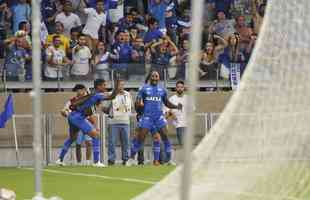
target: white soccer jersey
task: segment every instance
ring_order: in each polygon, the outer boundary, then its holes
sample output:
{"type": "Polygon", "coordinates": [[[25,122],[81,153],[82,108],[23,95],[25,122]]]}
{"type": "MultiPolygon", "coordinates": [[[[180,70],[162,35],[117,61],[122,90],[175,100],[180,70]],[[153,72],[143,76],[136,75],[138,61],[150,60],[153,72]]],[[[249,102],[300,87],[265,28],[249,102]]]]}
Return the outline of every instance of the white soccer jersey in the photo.
{"type": "Polygon", "coordinates": [[[58,14],[55,19],[55,22],[61,22],[64,26],[64,34],[68,37],[70,37],[70,32],[72,28],[79,26],[81,26],[81,22],[79,16],[71,12],[69,16],[67,16],[63,13],[65,12],[62,12],[58,14]]]}
{"type": "Polygon", "coordinates": [[[49,78],[57,78],[57,73],[59,73],[59,78],[61,78],[63,77],[62,72],[60,69],[63,67],[64,59],[66,55],[64,51],[65,50],[59,49],[61,48],[57,49],[53,46],[50,46],[46,49],[46,53],[47,57],[51,57],[54,63],[58,63],[60,65],[52,66],[48,64],[47,64],[44,70],[44,75],[49,78]]]}
{"type": "Polygon", "coordinates": [[[107,17],[105,13],[102,13],[98,14],[96,10],[92,8],[85,8],[84,11],[87,15],[87,19],[86,24],[82,32],[85,34],[90,36],[95,39],[98,39],[98,32],[101,25],[105,26],[107,17]]]}
{"type": "Polygon", "coordinates": [[[89,72],[90,67],[89,63],[89,59],[91,59],[92,55],[90,49],[86,46],[84,46],[76,52],[76,47],[73,48],[73,52],[72,52],[74,64],[71,70],[71,74],[76,75],[87,75],[89,72]]]}
{"type": "Polygon", "coordinates": [[[176,119],[176,120],[173,121],[173,125],[174,124],[176,128],[183,127],[187,127],[186,106],[187,108],[187,95],[182,95],[184,96],[180,97],[178,95],[174,95],[170,97],[169,100],[171,102],[175,105],[178,105],[179,103],[183,105],[183,109],[181,110],[175,109],[171,109],[171,112],[175,115],[176,119]]]}

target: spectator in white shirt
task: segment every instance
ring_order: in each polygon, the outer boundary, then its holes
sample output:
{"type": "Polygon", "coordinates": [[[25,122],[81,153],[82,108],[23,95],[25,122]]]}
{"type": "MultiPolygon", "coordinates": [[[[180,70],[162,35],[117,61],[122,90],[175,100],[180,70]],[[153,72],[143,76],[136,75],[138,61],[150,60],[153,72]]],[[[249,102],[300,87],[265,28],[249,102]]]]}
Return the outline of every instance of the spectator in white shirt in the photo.
{"type": "Polygon", "coordinates": [[[63,12],[60,13],[56,16],[55,21],[56,22],[61,22],[64,26],[64,34],[68,37],[70,37],[70,32],[72,28],[76,27],[81,26],[81,21],[78,15],[72,13],[72,3],[69,1],[67,1],[64,6],[63,8],[63,12]]]}
{"type": "Polygon", "coordinates": [[[180,80],[176,82],[176,94],[170,97],[169,101],[176,105],[180,104],[184,105],[182,110],[175,109],[171,109],[166,112],[166,116],[171,119],[172,119],[172,122],[176,129],[177,138],[179,145],[183,145],[183,138],[186,131],[187,125],[188,127],[186,113],[187,102],[187,98],[188,98],[186,94],[184,94],[185,89],[184,82],[180,80]]]}
{"type": "Polygon", "coordinates": [[[79,36],[78,44],[73,48],[72,53],[73,65],[71,71],[71,77],[75,80],[84,80],[89,73],[90,69],[90,60],[92,56],[91,52],[87,45],[86,38],[86,36],[82,34],[82,35],[79,36]]]}
{"type": "Polygon", "coordinates": [[[62,80],[63,76],[62,72],[65,65],[71,63],[71,61],[67,59],[65,51],[61,48],[61,39],[59,35],[55,35],[53,38],[53,44],[49,46],[46,50],[47,62],[47,64],[44,70],[44,72],[45,80],[52,81],[62,80]]]}
{"type": "Polygon", "coordinates": [[[107,47],[105,43],[101,41],[99,41],[96,47],[96,53],[94,57],[94,61],[95,71],[94,77],[95,79],[99,79],[110,80],[109,60],[109,59],[114,56],[108,51],[107,52],[107,47]]]}
{"type": "Polygon", "coordinates": [[[116,158],[115,147],[116,143],[116,139],[119,135],[121,141],[122,155],[122,164],[126,166],[126,163],[129,158],[129,152],[128,154],[129,146],[129,134],[130,116],[133,103],[132,104],[132,99],[130,93],[124,90],[125,82],[120,80],[119,85],[120,91],[112,102],[110,109],[110,113],[111,118],[109,121],[111,131],[108,137],[108,163],[112,166],[115,162],[116,158]]]}
{"type": "Polygon", "coordinates": [[[87,15],[87,19],[86,24],[82,32],[84,34],[88,36],[88,42],[91,48],[91,50],[95,48],[98,41],[98,33],[100,29],[101,26],[104,32],[107,19],[107,16],[105,12],[104,11],[104,5],[103,1],[97,1],[96,5],[96,9],[92,8],[85,8],[84,11],[87,15]]]}
{"type": "Polygon", "coordinates": [[[111,8],[109,9],[109,13],[110,19],[112,23],[117,23],[120,19],[124,17],[124,0],[115,0],[117,1],[117,5],[116,8],[111,8]]]}

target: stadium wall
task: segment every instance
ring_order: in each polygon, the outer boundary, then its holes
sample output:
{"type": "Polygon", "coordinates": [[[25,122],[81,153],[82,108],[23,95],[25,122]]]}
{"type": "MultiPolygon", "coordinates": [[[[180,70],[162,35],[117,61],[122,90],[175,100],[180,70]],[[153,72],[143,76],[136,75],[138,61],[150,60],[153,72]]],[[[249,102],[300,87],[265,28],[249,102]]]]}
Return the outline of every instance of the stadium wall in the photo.
{"type": "MultiPolygon", "coordinates": [[[[223,109],[228,101],[232,93],[230,92],[199,92],[197,98],[198,102],[197,103],[198,113],[204,113],[209,112],[220,113],[223,109]]],[[[67,92],[63,93],[46,93],[42,95],[42,111],[45,113],[58,113],[63,107],[66,101],[74,95],[74,93],[67,92]]],[[[32,102],[29,93],[14,93],[14,102],[15,114],[32,114],[32,102]]],[[[0,96],[0,108],[4,108],[3,107],[6,97],[3,93],[0,96]]],[[[132,93],[133,97],[135,97],[135,93],[132,93]]],[[[170,95],[172,94],[174,93],[170,93],[170,95]]]]}

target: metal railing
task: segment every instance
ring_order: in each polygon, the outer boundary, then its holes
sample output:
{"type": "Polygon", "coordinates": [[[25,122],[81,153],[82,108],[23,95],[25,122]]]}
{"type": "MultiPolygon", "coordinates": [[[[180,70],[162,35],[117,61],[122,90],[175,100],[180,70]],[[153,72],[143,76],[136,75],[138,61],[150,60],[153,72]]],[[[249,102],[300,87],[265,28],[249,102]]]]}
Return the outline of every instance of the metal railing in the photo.
{"type": "MultiPolygon", "coordinates": [[[[67,120],[58,114],[47,113],[42,115],[42,131],[43,163],[46,165],[54,163],[57,158],[59,149],[63,144],[64,140],[68,137],[68,129],[67,120]]],[[[25,115],[17,114],[19,115],[14,115],[19,156],[20,164],[23,165],[31,165],[33,161],[33,154],[32,150],[33,140],[33,128],[32,115],[25,115]]],[[[1,155],[4,155],[0,161],[0,166],[17,165],[17,160],[15,154],[14,134],[13,125],[13,120],[11,120],[5,128],[0,130],[0,151],[1,155]]],[[[196,113],[197,121],[197,127],[199,124],[198,132],[194,133],[195,137],[195,143],[197,144],[204,136],[212,126],[218,114],[210,113],[196,113]]],[[[106,153],[107,142],[106,138],[109,133],[108,124],[108,117],[103,114],[98,114],[98,123],[97,125],[100,130],[101,140],[102,144],[101,155],[102,161],[106,159],[107,151],[106,153]]],[[[136,125],[135,114],[132,113],[130,129],[130,136],[133,136],[136,125]]],[[[175,133],[175,131],[170,124],[169,135],[175,147],[177,142],[175,133]]],[[[146,146],[152,146],[152,138],[147,136],[146,146]]],[[[74,160],[74,156],[67,156],[67,161],[71,162],[74,160]]],[[[116,144],[120,147],[120,142],[116,144]]]]}
{"type": "MultiPolygon", "coordinates": [[[[76,83],[80,83],[82,82],[91,88],[93,85],[93,79],[100,77],[96,73],[96,71],[91,72],[82,79],[84,80],[77,80],[73,78],[70,74],[70,67],[64,67],[56,71],[58,75],[55,81],[48,81],[42,78],[42,88],[47,89],[54,89],[61,92],[61,89],[69,89],[73,88],[76,83]],[[62,76],[59,75],[62,74],[62,76]]],[[[122,72],[123,74],[123,78],[127,81],[126,88],[139,88],[144,82],[147,72],[152,69],[149,64],[145,64],[143,70],[135,69],[136,64],[129,64],[128,70],[126,72],[122,72]]],[[[162,79],[163,85],[169,88],[174,88],[176,80],[182,80],[186,79],[185,71],[184,77],[178,76],[177,70],[178,70],[177,66],[171,65],[163,66],[163,77],[162,79]]],[[[217,68],[216,72],[217,76],[213,79],[201,80],[198,83],[197,87],[204,88],[215,88],[216,90],[220,88],[229,88],[231,85],[229,80],[220,79],[219,71],[217,68]]],[[[2,74],[2,81],[4,86],[4,90],[9,89],[30,89],[34,87],[31,81],[24,80],[12,81],[8,81],[5,68],[4,67],[2,74]]],[[[113,68],[109,68],[105,70],[105,79],[111,80],[113,82],[115,72],[119,71],[113,68]]],[[[110,83],[109,87],[113,87],[110,83]]],[[[139,64],[138,67],[142,67],[139,64]]]]}

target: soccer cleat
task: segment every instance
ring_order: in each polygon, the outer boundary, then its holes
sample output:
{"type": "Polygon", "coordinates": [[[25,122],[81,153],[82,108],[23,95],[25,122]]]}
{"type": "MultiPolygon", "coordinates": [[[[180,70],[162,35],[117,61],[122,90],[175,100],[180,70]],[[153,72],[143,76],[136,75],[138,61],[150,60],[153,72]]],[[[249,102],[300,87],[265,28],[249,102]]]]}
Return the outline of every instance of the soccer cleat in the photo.
{"type": "Polygon", "coordinates": [[[110,166],[115,165],[115,161],[109,160],[108,161],[108,165],[112,165],[110,166]]]}
{"type": "Polygon", "coordinates": [[[57,159],[55,163],[60,166],[65,166],[65,163],[59,159],[57,159]]]}
{"type": "Polygon", "coordinates": [[[131,167],[129,166],[137,165],[137,162],[133,159],[131,158],[127,160],[126,165],[126,166],[131,167]]]}
{"type": "Polygon", "coordinates": [[[94,167],[103,168],[108,167],[106,165],[100,162],[96,162],[98,163],[94,163],[93,166],[94,167]]]}
{"type": "Polygon", "coordinates": [[[153,163],[154,166],[160,166],[161,164],[159,160],[154,160],[153,163]]]}
{"type": "Polygon", "coordinates": [[[170,160],[169,161],[165,163],[165,165],[172,166],[176,166],[177,165],[174,161],[170,160]]]}

